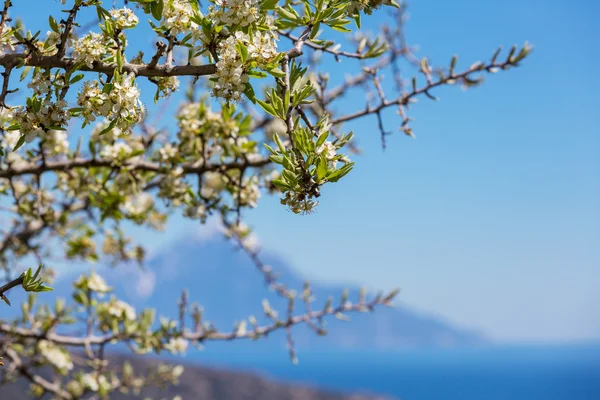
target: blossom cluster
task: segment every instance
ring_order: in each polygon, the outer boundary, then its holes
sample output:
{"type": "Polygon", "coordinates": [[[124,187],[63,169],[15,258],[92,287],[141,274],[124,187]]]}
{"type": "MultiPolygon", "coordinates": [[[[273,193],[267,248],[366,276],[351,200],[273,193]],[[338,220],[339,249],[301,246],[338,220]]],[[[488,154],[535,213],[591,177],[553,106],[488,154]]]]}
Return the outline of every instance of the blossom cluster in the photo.
{"type": "Polygon", "coordinates": [[[249,67],[249,63],[253,61],[260,67],[264,66],[274,59],[278,53],[277,51],[276,34],[269,32],[254,31],[250,34],[239,31],[219,43],[219,60],[216,65],[217,69],[215,82],[213,91],[215,96],[230,101],[236,102],[240,100],[242,92],[246,89],[246,83],[250,80],[247,74],[249,67]],[[243,45],[247,52],[247,58],[244,60],[238,49],[239,45],[243,45]]]}
{"type": "Polygon", "coordinates": [[[115,28],[121,30],[135,27],[138,24],[139,20],[138,18],[132,10],[126,7],[121,9],[114,9],[110,10],[111,20],[115,28]]]}
{"type": "Polygon", "coordinates": [[[31,105],[14,107],[10,111],[9,119],[11,119],[14,126],[17,126],[21,134],[25,135],[25,139],[28,143],[32,141],[37,137],[44,138],[47,132],[53,129],[64,129],[70,117],[67,107],[67,102],[63,100],[59,100],[55,102],[48,101],[44,101],[34,98],[31,105]]]}
{"type": "Polygon", "coordinates": [[[106,85],[101,90],[98,81],[86,81],[78,97],[77,102],[82,109],[82,115],[86,123],[95,121],[98,116],[105,117],[114,122],[114,126],[122,130],[126,130],[132,125],[138,122],[142,116],[144,111],[144,107],[139,98],[140,92],[135,83],[135,79],[131,76],[120,76],[120,80],[114,82],[106,85]]]}
{"type": "Polygon", "coordinates": [[[91,68],[92,68],[95,61],[100,61],[108,55],[114,55],[117,44],[112,38],[107,38],[105,35],[93,32],[91,32],[80,38],[74,41],[73,48],[73,57],[75,62],[84,64],[91,68]]]}
{"type": "Polygon", "coordinates": [[[72,362],[68,352],[64,349],[46,340],[40,340],[38,343],[38,349],[42,356],[52,365],[59,370],[66,371],[73,369],[73,362],[72,362]]]}
{"type": "Polygon", "coordinates": [[[191,4],[190,0],[171,0],[167,2],[166,1],[163,9],[161,26],[165,28],[170,34],[175,35],[185,32],[193,32],[201,30],[195,22],[191,21],[194,15],[194,10],[191,4]]]}
{"type": "Polygon", "coordinates": [[[213,5],[209,6],[209,12],[208,17],[214,21],[215,23],[229,27],[241,26],[246,27],[254,23],[259,20],[260,16],[259,12],[260,4],[258,0],[215,0],[213,5]]]}

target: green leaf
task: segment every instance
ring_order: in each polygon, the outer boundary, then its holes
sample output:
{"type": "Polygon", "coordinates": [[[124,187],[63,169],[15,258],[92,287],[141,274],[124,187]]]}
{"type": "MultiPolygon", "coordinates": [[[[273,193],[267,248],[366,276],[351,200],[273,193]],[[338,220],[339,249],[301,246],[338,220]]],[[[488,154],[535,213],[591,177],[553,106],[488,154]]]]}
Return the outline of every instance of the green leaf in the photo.
{"type": "Polygon", "coordinates": [[[284,159],[284,157],[279,155],[270,155],[269,158],[271,161],[277,164],[282,164],[284,159]]]}
{"type": "Polygon", "coordinates": [[[117,121],[116,117],[115,119],[111,121],[109,125],[99,133],[100,136],[105,134],[112,130],[115,126],[117,122],[117,121]]]}
{"type": "Polygon", "coordinates": [[[290,92],[289,87],[285,92],[283,106],[283,114],[287,114],[289,110],[290,100],[290,92]]]}
{"type": "Polygon", "coordinates": [[[49,24],[51,28],[54,32],[59,33],[59,27],[55,19],[51,16],[49,16],[49,24]]]}
{"type": "Polygon", "coordinates": [[[298,178],[295,173],[287,169],[283,169],[285,170],[282,170],[282,176],[288,181],[295,185],[296,184],[298,183],[298,178]]]}
{"type": "Polygon", "coordinates": [[[247,48],[242,42],[238,41],[235,46],[238,53],[243,63],[248,59],[248,52],[247,48]]]}
{"type": "Polygon", "coordinates": [[[261,4],[261,10],[274,10],[278,3],[278,0],[264,0],[261,4]]]}
{"type": "Polygon", "coordinates": [[[23,81],[26,77],[31,69],[31,68],[32,67],[28,66],[24,68],[20,76],[20,81],[23,81]]]}
{"type": "Polygon", "coordinates": [[[286,152],[286,149],[278,135],[275,133],[273,136],[273,137],[281,152],[284,153],[286,152]]]}
{"type": "Polygon", "coordinates": [[[41,270],[43,264],[40,263],[40,264],[33,277],[33,280],[36,280],[41,270]]]}
{"type": "Polygon", "coordinates": [[[271,181],[275,186],[283,190],[291,190],[292,188],[287,182],[281,179],[275,179],[271,181]]]}
{"type": "Polygon", "coordinates": [[[319,157],[318,161],[317,170],[317,180],[319,181],[324,178],[327,172],[327,161],[324,154],[323,154],[319,157]]]}
{"type": "Polygon", "coordinates": [[[262,144],[274,155],[278,155],[278,154],[272,147],[265,143],[262,144]]]}
{"type": "Polygon", "coordinates": [[[253,88],[251,84],[247,82],[245,86],[244,95],[254,104],[256,104],[256,96],[253,88]]]}
{"type": "Polygon", "coordinates": [[[69,83],[72,84],[79,82],[80,80],[84,78],[84,74],[77,74],[71,78],[69,83]]]}
{"type": "Polygon", "coordinates": [[[259,99],[256,99],[256,100],[261,107],[262,107],[264,111],[274,116],[277,116],[277,114],[274,108],[269,104],[259,99]]]}
{"type": "Polygon", "coordinates": [[[25,142],[26,136],[27,135],[21,135],[21,136],[17,142],[13,150],[13,152],[20,148],[25,142]]]}
{"type": "Polygon", "coordinates": [[[326,140],[329,135],[329,131],[322,133],[318,138],[316,145],[316,147],[318,147],[322,145],[326,140]]]}
{"type": "Polygon", "coordinates": [[[277,14],[284,18],[294,22],[299,22],[295,14],[281,7],[277,7],[277,14]]]}
{"type": "Polygon", "coordinates": [[[247,72],[247,74],[249,77],[258,78],[264,78],[268,76],[268,74],[262,71],[256,69],[252,69],[247,72]]]}
{"type": "Polygon", "coordinates": [[[278,78],[282,78],[286,75],[285,74],[280,68],[274,67],[276,68],[269,69],[268,72],[273,76],[278,78]]]}
{"type": "Polygon", "coordinates": [[[164,7],[164,0],[158,0],[151,4],[151,12],[153,17],[157,20],[161,20],[164,7]]]}
{"type": "Polygon", "coordinates": [[[354,163],[349,163],[347,164],[346,164],[342,167],[334,171],[328,175],[327,175],[326,179],[330,182],[336,182],[352,170],[354,163]]]}
{"type": "Polygon", "coordinates": [[[344,27],[345,26],[339,25],[334,25],[330,27],[335,30],[341,32],[346,33],[353,32],[349,29],[344,27]]]}

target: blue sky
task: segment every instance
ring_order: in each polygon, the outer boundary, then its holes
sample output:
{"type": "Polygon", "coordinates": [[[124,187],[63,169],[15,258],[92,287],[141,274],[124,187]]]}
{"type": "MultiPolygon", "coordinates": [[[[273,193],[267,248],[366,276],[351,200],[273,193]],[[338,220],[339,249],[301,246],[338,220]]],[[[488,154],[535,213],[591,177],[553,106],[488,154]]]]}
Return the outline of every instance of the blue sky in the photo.
{"type": "MultiPolygon", "coordinates": [[[[338,183],[325,188],[317,214],[297,217],[280,206],[277,198],[263,198],[259,208],[246,215],[266,248],[282,255],[305,276],[318,280],[360,283],[374,289],[402,288],[400,302],[469,327],[481,328],[500,341],[560,341],[600,339],[600,159],[600,125],[597,118],[599,78],[595,68],[600,62],[597,41],[600,31],[596,20],[600,6],[592,1],[567,2],[555,0],[506,0],[501,2],[420,0],[411,2],[407,36],[435,64],[446,65],[454,53],[459,54],[460,68],[490,57],[497,47],[531,42],[536,50],[521,68],[488,76],[484,86],[465,92],[456,87],[438,90],[439,102],[423,99],[410,110],[417,139],[413,140],[399,133],[389,138],[387,151],[382,152],[375,118],[364,119],[346,127],[354,130],[364,154],[354,157],[357,163],[354,172],[338,183]],[[327,245],[315,245],[314,237],[319,236],[327,245]]],[[[191,231],[203,229],[176,218],[165,234],[144,234],[140,237],[155,250],[191,231]]],[[[393,131],[400,123],[391,114],[386,126],[393,131]]],[[[378,28],[374,17],[364,25],[370,29],[378,28]]],[[[335,66],[336,71],[350,71],[344,62],[335,66]]],[[[347,102],[348,112],[364,105],[347,102]]]]}
{"type": "Polygon", "coordinates": [[[278,207],[276,199],[264,201],[250,219],[266,247],[281,252],[307,276],[364,283],[374,288],[402,287],[401,302],[443,315],[452,321],[484,329],[499,340],[569,340],[600,337],[600,191],[600,128],[597,115],[598,74],[589,70],[600,61],[596,48],[600,30],[592,18],[600,8],[591,2],[521,1],[484,2],[478,1],[443,2],[430,0],[411,2],[407,36],[435,63],[446,63],[455,52],[467,67],[472,62],[489,56],[497,46],[530,41],[536,50],[521,68],[489,77],[482,87],[463,93],[457,87],[439,91],[440,101],[436,103],[424,99],[412,109],[416,141],[399,135],[391,138],[386,152],[381,152],[375,117],[353,125],[365,155],[356,158],[356,170],[346,180],[325,189],[318,214],[300,218],[278,207]],[[325,235],[328,246],[315,249],[309,237],[325,235]]]}

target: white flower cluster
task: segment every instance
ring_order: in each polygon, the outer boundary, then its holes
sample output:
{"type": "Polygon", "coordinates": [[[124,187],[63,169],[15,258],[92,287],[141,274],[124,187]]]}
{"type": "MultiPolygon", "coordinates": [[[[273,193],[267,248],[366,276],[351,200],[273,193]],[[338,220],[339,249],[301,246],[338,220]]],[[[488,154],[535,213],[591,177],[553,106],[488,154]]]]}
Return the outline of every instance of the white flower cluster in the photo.
{"type": "Polygon", "coordinates": [[[48,47],[55,46],[60,42],[61,37],[61,33],[50,30],[51,31],[47,31],[47,35],[46,44],[48,47]]]}
{"type": "MultiPolygon", "coordinates": [[[[188,347],[188,340],[184,338],[180,337],[176,338],[171,338],[167,344],[165,345],[165,349],[166,349],[173,354],[178,354],[185,353],[188,347]]],[[[183,369],[180,371],[183,372],[183,369]]]]}
{"type": "Polygon", "coordinates": [[[94,292],[101,294],[107,293],[113,290],[106,283],[104,279],[93,271],[91,271],[89,276],[81,275],[74,284],[77,288],[88,289],[94,292]]]}
{"type": "Polygon", "coordinates": [[[335,168],[337,164],[337,159],[336,161],[335,157],[337,153],[335,145],[328,141],[326,141],[320,146],[316,149],[316,153],[320,155],[320,154],[324,154],[328,162],[330,167],[335,168]]]}
{"type": "Polygon", "coordinates": [[[93,392],[97,392],[101,390],[105,392],[109,390],[111,386],[107,378],[103,375],[99,375],[90,373],[87,373],[81,376],[81,383],[83,387],[93,392]]]}
{"type": "Polygon", "coordinates": [[[180,138],[182,139],[195,137],[201,133],[205,137],[215,137],[223,133],[223,120],[220,114],[214,112],[202,102],[196,103],[188,103],[181,108],[177,116],[179,121],[178,125],[180,130],[180,138]]]}
{"type": "Polygon", "coordinates": [[[251,37],[244,33],[241,40],[247,45],[249,55],[249,59],[257,62],[260,68],[275,58],[278,54],[276,41],[278,37],[275,33],[268,31],[257,31],[252,33],[251,37]]]}
{"type": "Polygon", "coordinates": [[[260,197],[260,192],[258,184],[259,180],[258,176],[253,176],[249,178],[245,178],[242,182],[242,188],[239,196],[235,196],[235,201],[236,205],[248,206],[252,208],[255,208],[260,197]]]}
{"type": "Polygon", "coordinates": [[[149,211],[153,207],[154,203],[153,197],[149,194],[145,192],[142,192],[134,196],[130,197],[125,201],[124,208],[126,212],[132,215],[138,216],[139,215],[143,215],[149,211]]]}
{"type": "Polygon", "coordinates": [[[210,108],[202,102],[197,103],[190,103],[181,108],[177,116],[179,129],[178,137],[180,141],[179,151],[181,156],[197,157],[199,153],[209,159],[216,155],[232,155],[231,148],[237,142],[232,138],[237,136],[239,132],[239,127],[234,120],[229,120],[225,121],[220,113],[212,112],[210,108]],[[204,140],[198,140],[201,136],[204,140]]]}
{"type": "Polygon", "coordinates": [[[122,319],[132,321],[130,320],[135,320],[136,316],[135,310],[132,306],[125,302],[112,297],[108,302],[98,304],[97,309],[98,315],[105,319],[111,319],[115,318],[120,320],[122,319]]]}
{"type": "MultiPolygon", "coordinates": [[[[48,55],[55,54],[57,50],[57,46],[61,41],[62,32],[64,32],[64,23],[60,22],[58,23],[59,29],[59,33],[53,30],[47,31],[46,35],[47,37],[44,43],[41,41],[36,43],[37,48],[43,53],[48,55]]],[[[67,39],[66,47],[70,49],[73,45],[73,43],[77,38],[74,32],[71,32],[67,39]]]]}
{"type": "Polygon", "coordinates": [[[101,61],[103,57],[109,54],[114,54],[116,45],[113,39],[108,38],[101,34],[91,32],[86,35],[74,41],[73,46],[73,57],[76,63],[82,62],[92,69],[94,61],[101,61]]]}
{"type": "Polygon", "coordinates": [[[49,72],[39,72],[33,76],[31,80],[27,85],[28,88],[32,89],[33,92],[38,95],[45,95],[51,91],[54,87],[54,83],[51,77],[49,72]]]}
{"type": "Polygon", "coordinates": [[[163,17],[161,25],[162,26],[169,30],[172,35],[176,35],[183,32],[191,32],[202,31],[197,24],[190,19],[194,16],[194,11],[190,3],[190,0],[170,0],[165,3],[163,10],[163,17]]]}
{"type": "Polygon", "coordinates": [[[307,214],[311,213],[318,204],[318,202],[311,199],[306,198],[306,195],[302,194],[293,193],[289,191],[285,193],[284,197],[279,200],[282,205],[287,205],[291,211],[297,214],[302,213],[307,214]]]}
{"type": "Polygon", "coordinates": [[[106,132],[102,134],[101,133],[109,126],[110,122],[106,119],[94,125],[91,134],[91,140],[109,143],[113,142],[118,139],[126,136],[125,132],[118,127],[114,127],[106,132]]]}
{"type": "Polygon", "coordinates": [[[218,48],[219,60],[216,64],[217,69],[216,74],[217,79],[214,86],[214,95],[223,99],[236,102],[240,100],[241,94],[245,89],[246,83],[249,79],[245,72],[246,65],[243,61],[235,45],[239,42],[246,46],[248,53],[248,58],[245,62],[256,61],[259,66],[263,66],[273,59],[277,54],[276,36],[268,32],[254,31],[251,36],[245,33],[239,31],[220,43],[218,48]]]}
{"type": "Polygon", "coordinates": [[[183,181],[183,170],[180,166],[170,170],[163,179],[160,184],[160,190],[158,196],[162,198],[170,199],[175,207],[179,205],[184,201],[184,196],[188,193],[187,190],[189,186],[183,181]]]}
{"type": "MultiPolygon", "coordinates": [[[[0,140],[0,144],[5,150],[5,157],[9,158],[8,157],[12,155],[16,155],[18,154],[12,151],[15,147],[21,135],[19,131],[15,130],[11,131],[3,131],[0,140]]],[[[2,111],[7,110],[6,108],[2,111]]]]}
{"type": "Polygon", "coordinates": [[[349,15],[356,12],[361,11],[368,15],[372,14],[373,10],[377,9],[385,4],[392,4],[392,2],[388,0],[352,0],[348,6],[347,11],[349,15]]]}
{"type": "Polygon", "coordinates": [[[44,148],[54,154],[65,154],[69,152],[69,143],[67,137],[67,132],[64,130],[59,130],[51,129],[45,134],[43,144],[44,148]]]}
{"type": "Polygon", "coordinates": [[[101,157],[118,160],[123,160],[127,159],[132,152],[132,148],[125,142],[117,142],[117,143],[110,145],[105,146],[101,153],[101,157]]]}
{"type": "Polygon", "coordinates": [[[20,124],[20,133],[27,136],[25,138],[28,143],[32,141],[37,137],[44,138],[47,131],[53,128],[66,126],[69,116],[67,109],[67,103],[61,99],[55,102],[46,101],[39,105],[39,107],[31,107],[19,106],[11,109],[9,118],[13,124],[20,124]]]}
{"type": "Polygon", "coordinates": [[[165,143],[159,150],[159,157],[160,161],[165,162],[171,162],[177,155],[178,149],[170,143],[165,143]]]}
{"type": "Polygon", "coordinates": [[[159,93],[159,97],[163,97],[166,98],[170,96],[170,95],[178,90],[180,83],[179,79],[175,76],[171,76],[167,77],[159,77],[155,78],[155,82],[159,93]]]}
{"type": "Polygon", "coordinates": [[[225,99],[227,101],[231,101],[238,102],[241,98],[241,94],[245,89],[245,83],[249,81],[248,76],[244,74],[244,64],[241,59],[236,48],[236,44],[237,40],[235,36],[230,36],[219,44],[219,60],[216,64],[216,74],[217,80],[214,85],[213,91],[215,96],[225,99]]]}
{"type": "Polygon", "coordinates": [[[11,51],[14,51],[16,39],[14,37],[12,33],[12,29],[8,30],[6,26],[6,28],[5,33],[0,36],[0,55],[4,55],[7,48],[11,51]]]}
{"type": "Polygon", "coordinates": [[[202,187],[200,191],[201,196],[206,199],[210,199],[215,197],[225,188],[226,184],[221,174],[217,172],[213,172],[209,171],[202,175],[202,187]]]}
{"type": "Polygon", "coordinates": [[[132,10],[126,7],[121,9],[114,9],[110,10],[111,19],[115,27],[116,28],[121,30],[135,27],[138,24],[139,20],[138,18],[132,10]]]}
{"type": "Polygon", "coordinates": [[[44,358],[51,364],[55,367],[60,370],[70,370],[73,368],[73,364],[71,360],[68,352],[58,347],[52,343],[46,340],[41,339],[38,343],[38,349],[44,358]]]}
{"type": "Polygon", "coordinates": [[[113,144],[109,144],[104,147],[101,152],[101,156],[108,159],[112,160],[117,164],[123,161],[129,160],[133,162],[137,161],[138,157],[133,157],[133,153],[143,150],[143,145],[140,141],[132,142],[128,143],[123,141],[120,141],[113,144]]]}
{"type": "Polygon", "coordinates": [[[140,94],[139,90],[135,85],[134,77],[127,76],[122,78],[120,82],[114,82],[108,91],[100,89],[98,81],[86,81],[78,97],[78,105],[83,108],[82,114],[87,123],[95,121],[97,116],[102,116],[112,120],[117,120],[116,127],[122,130],[126,130],[133,124],[139,121],[144,111],[143,106],[139,98],[140,94]]]}
{"type": "Polygon", "coordinates": [[[209,12],[208,17],[218,24],[230,27],[238,25],[244,27],[248,26],[257,21],[260,17],[259,10],[260,5],[258,0],[214,0],[215,5],[209,6],[209,12]]]}

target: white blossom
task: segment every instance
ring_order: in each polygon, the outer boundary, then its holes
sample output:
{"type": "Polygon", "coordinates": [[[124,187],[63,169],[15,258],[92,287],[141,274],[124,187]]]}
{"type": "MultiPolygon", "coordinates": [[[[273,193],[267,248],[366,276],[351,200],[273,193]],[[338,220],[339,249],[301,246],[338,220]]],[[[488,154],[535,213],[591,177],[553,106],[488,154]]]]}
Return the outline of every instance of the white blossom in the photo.
{"type": "Polygon", "coordinates": [[[78,287],[87,286],[88,289],[97,293],[107,293],[112,290],[106,283],[104,279],[99,275],[92,270],[88,276],[82,274],[74,284],[78,287]]]}
{"type": "Polygon", "coordinates": [[[201,31],[201,28],[196,23],[190,20],[194,16],[194,11],[189,0],[173,0],[169,1],[166,1],[164,5],[161,25],[168,29],[172,35],[176,35],[183,32],[188,32],[201,31]]]}
{"type": "Polygon", "coordinates": [[[129,320],[133,320],[136,318],[136,314],[135,310],[132,306],[125,302],[112,297],[108,302],[99,304],[97,308],[98,314],[109,318],[113,318],[129,320]]]}
{"type": "Polygon", "coordinates": [[[76,63],[82,62],[92,69],[94,61],[101,61],[106,54],[114,54],[116,46],[116,44],[113,39],[107,38],[101,34],[91,32],[86,35],[74,41],[73,46],[73,57],[76,63]]]}
{"type": "Polygon", "coordinates": [[[246,66],[242,61],[241,57],[236,47],[237,42],[244,44],[248,51],[248,60],[245,62],[256,61],[259,67],[263,66],[269,62],[277,56],[276,35],[269,32],[253,31],[251,36],[245,33],[239,31],[220,42],[218,50],[219,60],[216,64],[217,69],[216,74],[217,79],[214,86],[213,91],[214,95],[223,99],[236,102],[241,99],[241,94],[245,89],[245,84],[249,80],[245,70],[246,66]]]}
{"type": "Polygon", "coordinates": [[[184,338],[180,337],[176,337],[178,338],[171,338],[168,343],[164,347],[169,351],[174,354],[181,353],[183,353],[187,350],[188,346],[188,340],[184,338]]]}
{"type": "Polygon", "coordinates": [[[139,20],[138,18],[132,10],[126,7],[120,9],[113,9],[109,11],[113,22],[116,28],[121,30],[134,27],[138,24],[139,20]]]}
{"type": "Polygon", "coordinates": [[[244,26],[248,26],[258,21],[260,16],[259,12],[260,4],[258,0],[214,0],[215,6],[209,6],[209,17],[217,23],[229,27],[237,25],[244,26]]]}
{"type": "Polygon", "coordinates": [[[326,141],[320,146],[316,149],[316,153],[320,155],[320,154],[324,154],[326,158],[326,159],[333,168],[335,168],[337,164],[337,160],[334,159],[337,153],[335,145],[328,141],[326,141]]]}
{"type": "Polygon", "coordinates": [[[110,145],[105,146],[101,153],[101,156],[106,158],[113,159],[127,159],[130,154],[132,153],[133,149],[125,142],[117,142],[116,144],[110,145]]]}
{"type": "Polygon", "coordinates": [[[153,197],[149,193],[145,192],[141,192],[135,196],[128,198],[124,205],[124,209],[129,213],[135,215],[142,215],[147,212],[153,207],[154,203],[153,197]]]}
{"type": "Polygon", "coordinates": [[[44,139],[44,147],[48,149],[52,152],[56,154],[64,154],[68,153],[69,149],[69,143],[67,139],[67,132],[64,130],[53,130],[48,131],[44,139]]]}
{"type": "Polygon", "coordinates": [[[179,79],[175,76],[171,76],[167,77],[159,77],[155,78],[155,82],[159,93],[159,97],[167,98],[173,93],[178,90],[180,84],[179,79]]]}
{"type": "Polygon", "coordinates": [[[39,107],[36,108],[28,106],[20,106],[12,108],[10,113],[10,117],[13,123],[20,125],[19,130],[25,136],[25,140],[29,143],[38,137],[44,138],[46,132],[54,127],[62,127],[66,126],[69,118],[67,103],[63,100],[59,100],[55,102],[49,101],[34,100],[39,102],[39,107]]]}
{"type": "Polygon", "coordinates": [[[202,197],[209,199],[214,197],[221,191],[225,188],[225,181],[220,173],[210,171],[203,174],[202,179],[202,184],[201,193],[202,197]]]}
{"type": "Polygon", "coordinates": [[[168,143],[164,145],[159,149],[159,156],[161,161],[166,162],[173,160],[177,155],[177,148],[172,145],[168,143]]]}
{"type": "Polygon", "coordinates": [[[38,342],[38,348],[43,357],[51,364],[58,369],[63,370],[70,370],[73,368],[73,364],[70,358],[69,353],[58,347],[52,343],[43,339],[38,342]]]}
{"type": "Polygon", "coordinates": [[[99,391],[99,387],[97,377],[90,373],[85,373],[81,378],[82,385],[88,389],[94,392],[99,391]]]}
{"type": "Polygon", "coordinates": [[[139,121],[144,111],[142,104],[139,98],[140,94],[139,90],[135,85],[134,77],[126,76],[121,81],[112,83],[112,87],[106,92],[101,89],[97,80],[91,81],[86,81],[81,91],[78,96],[78,105],[83,108],[82,114],[87,123],[95,121],[97,116],[103,116],[110,120],[116,120],[116,127],[122,130],[126,130],[132,125],[139,121]]]}
{"type": "Polygon", "coordinates": [[[81,384],[87,389],[94,392],[97,392],[101,390],[107,391],[110,387],[110,384],[106,376],[93,373],[87,373],[81,376],[81,384]]]}

